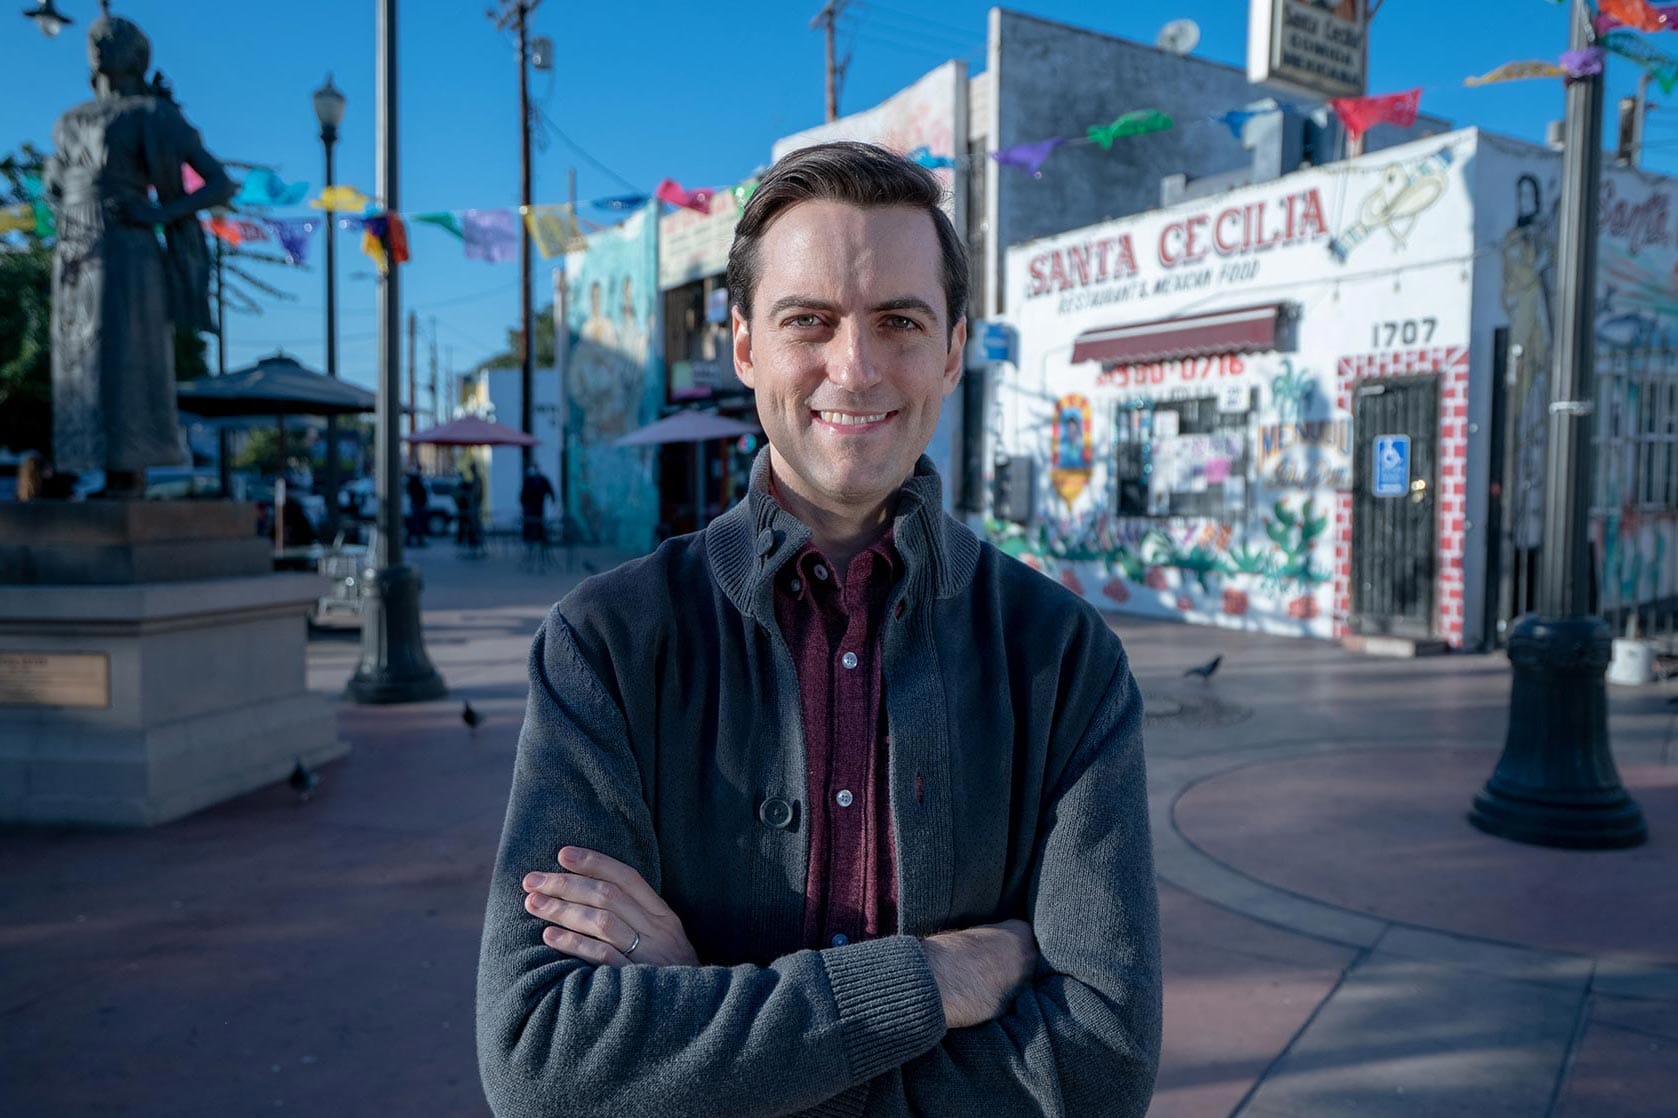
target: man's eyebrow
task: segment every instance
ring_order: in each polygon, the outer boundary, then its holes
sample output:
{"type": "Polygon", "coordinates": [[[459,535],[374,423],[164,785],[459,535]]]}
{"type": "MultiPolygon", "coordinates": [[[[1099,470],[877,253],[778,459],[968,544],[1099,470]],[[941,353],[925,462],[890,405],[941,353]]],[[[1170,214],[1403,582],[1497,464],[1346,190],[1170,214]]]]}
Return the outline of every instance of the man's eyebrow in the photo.
{"type": "Polygon", "coordinates": [[[768,314],[772,317],[794,308],[829,311],[837,311],[837,306],[829,301],[812,295],[795,295],[781,297],[771,304],[768,314]]]}
{"type": "MultiPolygon", "coordinates": [[[[791,295],[774,300],[767,313],[772,317],[791,309],[804,309],[837,312],[840,308],[829,300],[810,295],[791,295]]],[[[868,308],[868,313],[878,313],[888,311],[915,310],[936,318],[936,311],[926,300],[914,296],[902,296],[877,303],[868,308]]]]}
{"type": "Polygon", "coordinates": [[[936,319],[936,311],[931,305],[921,298],[913,296],[905,296],[892,299],[876,304],[869,308],[870,313],[878,313],[884,311],[907,310],[918,310],[936,319]]]}

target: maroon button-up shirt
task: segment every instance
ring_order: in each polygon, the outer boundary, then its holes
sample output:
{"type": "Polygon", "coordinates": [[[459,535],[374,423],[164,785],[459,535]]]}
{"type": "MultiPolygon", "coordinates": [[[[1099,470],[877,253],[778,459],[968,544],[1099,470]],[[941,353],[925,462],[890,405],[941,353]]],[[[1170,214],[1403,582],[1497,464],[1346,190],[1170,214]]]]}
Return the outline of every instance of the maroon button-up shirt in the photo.
{"type": "Polygon", "coordinates": [[[901,572],[901,562],[889,533],[851,561],[841,585],[834,570],[814,547],[807,544],[778,576],[775,596],[776,616],[796,665],[806,743],[810,840],[803,939],[806,947],[819,949],[897,932],[897,889],[889,796],[887,738],[880,648],[886,601],[901,572]]]}

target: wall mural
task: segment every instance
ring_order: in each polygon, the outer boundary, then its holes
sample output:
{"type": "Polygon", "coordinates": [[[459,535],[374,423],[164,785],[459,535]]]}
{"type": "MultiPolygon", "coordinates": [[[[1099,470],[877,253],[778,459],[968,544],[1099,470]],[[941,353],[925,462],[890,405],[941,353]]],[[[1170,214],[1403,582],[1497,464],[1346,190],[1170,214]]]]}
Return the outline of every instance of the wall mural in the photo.
{"type": "Polygon", "coordinates": [[[657,225],[645,209],[618,225],[589,235],[586,250],[567,255],[568,315],[571,337],[567,366],[570,507],[587,542],[638,552],[650,549],[659,510],[654,468],[655,452],[644,448],[618,448],[613,440],[655,419],[663,399],[661,337],[657,315],[657,225]]]}
{"type": "MultiPolygon", "coordinates": [[[[1650,422],[1641,405],[1642,386],[1622,374],[1648,368],[1651,361],[1671,365],[1678,346],[1678,215],[1667,184],[1626,170],[1605,172],[1599,188],[1598,280],[1594,326],[1601,405],[1597,429],[1626,433],[1650,422]]],[[[1514,546],[1525,551],[1542,543],[1551,364],[1555,357],[1552,314],[1560,192],[1553,158],[1527,158],[1512,176],[1514,216],[1500,243],[1500,301],[1513,344],[1523,349],[1509,400],[1509,429],[1514,448],[1510,495],[1514,546]]],[[[1641,462],[1628,446],[1603,452],[1596,465],[1597,490],[1591,531],[1599,559],[1599,601],[1604,611],[1678,596],[1678,570],[1669,558],[1678,547],[1678,511],[1641,509],[1638,490],[1641,468],[1664,469],[1664,461],[1641,462]]]]}

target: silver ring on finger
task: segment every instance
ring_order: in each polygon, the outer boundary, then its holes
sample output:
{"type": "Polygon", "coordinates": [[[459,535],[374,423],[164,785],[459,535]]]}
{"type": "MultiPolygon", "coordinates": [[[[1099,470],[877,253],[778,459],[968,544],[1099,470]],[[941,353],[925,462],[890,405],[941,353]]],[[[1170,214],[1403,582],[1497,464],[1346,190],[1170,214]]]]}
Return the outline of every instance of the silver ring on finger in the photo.
{"type": "Polygon", "coordinates": [[[632,955],[639,945],[641,937],[638,931],[632,928],[634,935],[633,941],[629,947],[622,952],[626,958],[632,955]]]}

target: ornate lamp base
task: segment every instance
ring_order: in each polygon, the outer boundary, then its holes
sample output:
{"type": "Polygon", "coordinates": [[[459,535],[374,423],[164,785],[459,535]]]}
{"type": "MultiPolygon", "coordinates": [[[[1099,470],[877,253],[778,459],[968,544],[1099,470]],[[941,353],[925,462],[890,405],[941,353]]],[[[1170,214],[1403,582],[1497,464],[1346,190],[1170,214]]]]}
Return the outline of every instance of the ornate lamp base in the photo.
{"type": "Polygon", "coordinates": [[[1616,849],[1640,845],[1648,836],[1641,809],[1621,785],[1610,749],[1607,728],[1605,673],[1612,646],[1608,624],[1596,617],[1546,618],[1531,613],[1521,618],[1512,629],[1507,651],[1515,668],[1508,731],[1503,754],[1468,817],[1483,832],[1525,843],[1575,849],[1616,849]]]}
{"type": "Polygon", "coordinates": [[[421,573],[410,567],[389,567],[376,570],[369,581],[368,598],[362,624],[361,660],[346,688],[346,697],[361,704],[388,704],[427,701],[444,697],[448,688],[429,659],[424,646],[419,607],[421,573]]]}

